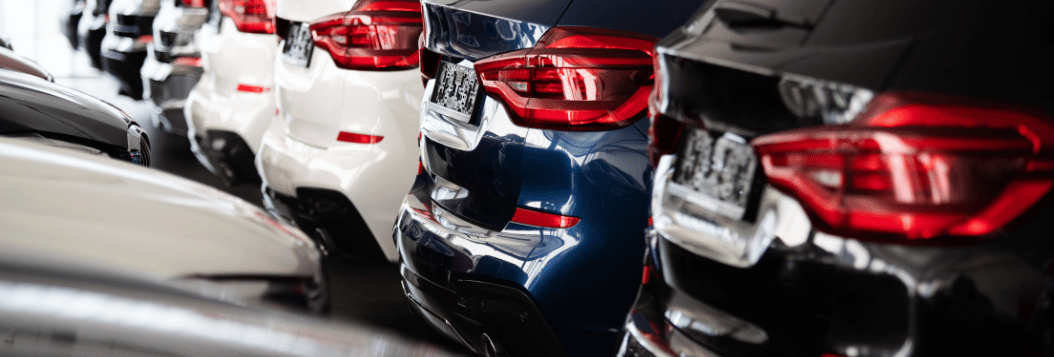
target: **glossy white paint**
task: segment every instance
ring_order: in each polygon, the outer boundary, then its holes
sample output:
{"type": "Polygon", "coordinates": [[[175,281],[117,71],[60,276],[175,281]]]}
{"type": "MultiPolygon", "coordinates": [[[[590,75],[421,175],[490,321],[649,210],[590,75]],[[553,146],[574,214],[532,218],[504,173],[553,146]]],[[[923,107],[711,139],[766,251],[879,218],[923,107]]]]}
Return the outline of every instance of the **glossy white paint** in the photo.
{"type": "Polygon", "coordinates": [[[216,25],[206,24],[196,35],[196,41],[204,62],[204,74],[187,99],[185,113],[190,128],[188,135],[193,144],[195,134],[202,136],[209,130],[220,130],[238,133],[256,154],[263,135],[275,113],[273,62],[277,51],[278,39],[275,35],[239,32],[230,18],[223,17],[218,34],[216,25]],[[262,93],[240,92],[236,90],[239,84],[263,87],[273,89],[262,93]]]}
{"type": "MultiPolygon", "coordinates": [[[[344,193],[361,214],[387,258],[392,261],[397,260],[397,252],[391,237],[391,230],[401,203],[413,182],[417,170],[420,102],[424,94],[418,69],[387,72],[353,71],[337,68],[328,52],[315,48],[308,69],[286,62],[280,53],[275,61],[275,88],[279,113],[266,133],[257,156],[257,166],[265,185],[282,194],[295,196],[296,187],[309,187],[335,190],[344,193]],[[336,141],[339,131],[384,136],[383,141],[373,144],[359,144],[336,141]]],[[[350,9],[352,1],[323,1],[319,0],[292,2],[279,0],[277,13],[279,18],[310,20],[333,13],[350,9]]]]}
{"type": "Polygon", "coordinates": [[[264,211],[244,201],[209,187],[165,173],[97,156],[7,139],[0,139],[0,228],[0,248],[6,255],[17,255],[58,266],[129,273],[161,280],[183,280],[190,276],[231,275],[253,275],[321,277],[320,255],[313,242],[296,229],[271,220],[264,211]]]}

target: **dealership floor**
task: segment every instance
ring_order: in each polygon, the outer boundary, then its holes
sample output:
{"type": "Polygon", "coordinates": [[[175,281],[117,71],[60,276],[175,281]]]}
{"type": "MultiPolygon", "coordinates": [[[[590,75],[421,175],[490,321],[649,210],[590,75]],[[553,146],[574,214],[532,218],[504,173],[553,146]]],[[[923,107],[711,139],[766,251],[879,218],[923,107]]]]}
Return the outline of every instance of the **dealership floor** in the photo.
{"type": "MultiPolygon", "coordinates": [[[[66,0],[19,1],[13,0],[0,0],[0,33],[11,37],[16,52],[35,60],[53,73],[57,83],[67,85],[106,101],[122,109],[145,128],[152,142],[154,168],[215,187],[259,205],[261,197],[259,187],[242,187],[228,188],[196,161],[190,150],[187,138],[166,133],[150,125],[150,104],[117,95],[117,81],[90,67],[88,58],[83,51],[73,51],[58,29],[58,16],[66,0]]],[[[464,348],[433,331],[422,318],[411,313],[400,285],[397,265],[346,258],[329,259],[327,266],[333,304],[331,318],[393,331],[409,340],[432,344],[451,352],[466,353],[464,348]]]]}

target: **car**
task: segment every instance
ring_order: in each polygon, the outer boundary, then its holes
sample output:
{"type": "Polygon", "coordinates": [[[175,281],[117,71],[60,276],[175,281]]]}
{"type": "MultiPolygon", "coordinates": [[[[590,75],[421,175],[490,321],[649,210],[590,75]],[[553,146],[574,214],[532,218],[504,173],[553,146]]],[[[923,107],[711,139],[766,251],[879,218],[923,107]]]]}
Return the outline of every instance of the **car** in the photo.
{"type": "Polygon", "coordinates": [[[257,156],[257,167],[263,182],[265,205],[323,243],[328,252],[382,261],[397,261],[397,255],[390,233],[403,196],[412,184],[417,161],[418,119],[423,92],[418,64],[418,42],[422,29],[421,4],[415,0],[384,1],[364,0],[355,2],[330,0],[293,1],[278,0],[276,14],[276,34],[282,36],[282,52],[274,62],[274,93],[278,107],[277,117],[264,134],[257,156]]]}
{"type": "Polygon", "coordinates": [[[112,0],[87,0],[77,28],[78,42],[80,46],[88,55],[91,66],[98,69],[102,69],[101,45],[106,33],[107,23],[109,22],[108,9],[109,5],[112,0]]]}
{"type": "Polygon", "coordinates": [[[9,48],[0,46],[0,69],[8,70],[28,74],[45,80],[50,82],[54,82],[54,78],[50,72],[35,62],[25,57],[18,54],[9,48]]]}
{"type": "Polygon", "coordinates": [[[59,20],[61,30],[63,34],[67,39],[73,49],[77,49],[80,45],[79,41],[78,30],[79,23],[86,5],[86,0],[73,0],[71,1],[67,1],[68,6],[65,10],[61,12],[59,20]]]}
{"type": "Polygon", "coordinates": [[[1051,25],[1052,4],[1044,2],[850,1],[784,1],[750,2],[717,0],[657,45],[657,87],[653,99],[655,178],[652,205],[654,229],[639,297],[627,321],[620,356],[878,356],[1027,355],[1051,352],[1052,245],[1051,241],[1054,126],[1050,81],[1054,74],[1045,59],[1051,33],[1031,30],[1051,25]]]}
{"type": "Polygon", "coordinates": [[[4,137],[0,142],[0,208],[0,223],[5,229],[0,237],[0,252],[53,265],[121,272],[188,287],[203,286],[220,289],[219,294],[241,304],[297,311],[325,313],[330,305],[320,252],[314,242],[293,227],[281,223],[256,206],[210,187],[159,171],[121,163],[94,155],[4,137]]]}
{"type": "Polygon", "coordinates": [[[0,346],[0,355],[25,356],[276,356],[404,356],[441,357],[454,355],[426,343],[408,341],[392,334],[359,324],[334,322],[304,315],[234,305],[203,293],[159,283],[135,274],[52,265],[0,253],[0,296],[4,297],[0,302],[0,327],[5,343],[0,346]]]}
{"type": "Polygon", "coordinates": [[[208,17],[208,9],[202,0],[162,0],[162,6],[155,18],[153,25],[153,41],[148,47],[148,55],[140,71],[143,82],[144,94],[152,106],[152,122],[154,126],[176,135],[183,136],[187,135],[187,125],[184,115],[185,102],[191,90],[201,78],[203,62],[193,40],[194,36],[208,17]]]}
{"type": "Polygon", "coordinates": [[[108,26],[108,31],[101,44],[103,69],[119,81],[119,94],[124,95],[136,100],[143,99],[143,81],[140,75],[141,68],[147,56],[147,47],[153,40],[152,24],[160,7],[161,0],[114,0],[108,9],[111,21],[108,26]]]}
{"type": "Polygon", "coordinates": [[[483,2],[423,1],[426,28],[421,68],[428,81],[421,112],[421,167],[411,192],[406,196],[393,233],[398,245],[403,283],[412,306],[437,330],[483,355],[538,356],[587,356],[612,354],[640,281],[651,174],[647,156],[647,97],[653,84],[652,53],[657,40],[682,24],[700,5],[699,1],[663,1],[509,0],[483,2]]]}
{"type": "Polygon", "coordinates": [[[14,138],[21,141],[30,141],[111,158],[143,166],[151,166],[150,139],[140,126],[118,108],[81,92],[43,79],[36,74],[28,74],[3,69],[0,73],[0,137],[14,138]]]}
{"type": "Polygon", "coordinates": [[[273,24],[274,4],[263,0],[218,0],[212,2],[208,21],[195,37],[204,65],[204,73],[187,98],[184,113],[188,127],[187,135],[193,152],[200,162],[228,185],[244,185],[259,186],[262,182],[254,166],[255,154],[260,146],[264,131],[269,127],[275,115],[276,105],[274,97],[274,61],[278,46],[273,24]]]}

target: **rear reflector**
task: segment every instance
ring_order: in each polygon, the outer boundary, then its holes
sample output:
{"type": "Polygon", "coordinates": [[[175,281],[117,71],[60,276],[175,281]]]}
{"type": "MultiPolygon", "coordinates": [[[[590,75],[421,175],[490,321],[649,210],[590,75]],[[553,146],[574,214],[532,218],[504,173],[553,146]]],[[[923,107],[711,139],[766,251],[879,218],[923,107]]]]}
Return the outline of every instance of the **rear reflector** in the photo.
{"type": "Polygon", "coordinates": [[[272,89],[268,87],[257,86],[244,84],[239,84],[236,89],[237,91],[255,93],[261,93],[266,92],[272,89]]]}
{"type": "Polygon", "coordinates": [[[343,142],[355,143],[364,144],[372,144],[381,142],[383,140],[383,136],[378,136],[346,132],[339,132],[337,140],[343,142]]]}
{"type": "Polygon", "coordinates": [[[153,36],[151,35],[140,35],[136,40],[136,42],[141,43],[152,43],[153,41],[153,36]]]}
{"type": "Polygon", "coordinates": [[[568,228],[577,224],[580,219],[576,217],[566,216],[542,212],[530,209],[522,208],[517,208],[511,222],[527,225],[548,228],[568,228]]]}
{"type": "Polygon", "coordinates": [[[183,0],[182,2],[185,7],[202,8],[206,7],[205,2],[205,0],[183,0]]]}
{"type": "Polygon", "coordinates": [[[196,67],[202,67],[204,63],[202,58],[198,57],[179,57],[174,60],[173,63],[175,65],[187,66],[196,67]]]}
{"type": "Polygon", "coordinates": [[[221,13],[231,19],[239,32],[252,33],[271,34],[275,33],[274,23],[276,0],[214,0],[219,1],[218,6],[221,13]]]}
{"type": "Polygon", "coordinates": [[[1048,194],[1054,184],[1054,129],[1047,115],[996,104],[977,104],[977,100],[916,93],[895,93],[877,96],[862,113],[850,123],[800,129],[762,136],[753,141],[770,184],[800,200],[818,230],[858,239],[920,245],[960,245],[983,241],[990,234],[1013,222],[1048,194]]]}
{"type": "Polygon", "coordinates": [[[653,49],[657,39],[649,36],[607,29],[580,27],[556,27],[549,30],[534,47],[493,56],[476,62],[475,67],[484,90],[504,102],[513,121],[521,126],[557,130],[609,130],[627,126],[641,118],[653,85],[653,49]]]}
{"type": "Polygon", "coordinates": [[[341,68],[359,70],[400,70],[416,68],[419,62],[418,43],[423,27],[420,2],[416,0],[362,0],[357,2],[351,11],[331,15],[311,23],[310,28],[313,40],[316,46],[329,52],[336,65],[341,68]]]}

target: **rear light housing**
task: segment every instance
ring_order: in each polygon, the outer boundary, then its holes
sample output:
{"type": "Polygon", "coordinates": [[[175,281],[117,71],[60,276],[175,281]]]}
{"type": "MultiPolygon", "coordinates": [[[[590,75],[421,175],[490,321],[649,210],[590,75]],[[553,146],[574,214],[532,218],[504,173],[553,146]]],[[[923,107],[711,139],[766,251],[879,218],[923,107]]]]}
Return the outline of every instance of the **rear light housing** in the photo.
{"type": "Polygon", "coordinates": [[[1048,115],[999,104],[982,103],[972,99],[908,92],[885,94],[875,97],[855,119],[845,124],[805,128],[757,137],[753,142],[770,185],[800,200],[818,230],[857,239],[915,245],[962,245],[983,242],[994,232],[1007,227],[1049,193],[1054,182],[1054,128],[1048,115]]]}
{"type": "Polygon", "coordinates": [[[526,208],[518,207],[515,211],[511,221],[515,223],[546,228],[556,228],[560,229],[572,227],[578,223],[580,219],[576,217],[548,213],[526,208]]]}
{"type": "Polygon", "coordinates": [[[653,62],[656,37],[614,30],[582,27],[553,27],[545,34],[533,48],[514,51],[490,57],[476,62],[475,67],[484,90],[504,102],[513,121],[520,126],[548,129],[576,131],[615,129],[631,125],[646,108],[654,80],[653,62]]]}
{"type": "Polygon", "coordinates": [[[219,9],[222,14],[232,19],[238,31],[248,33],[275,34],[275,27],[274,23],[276,0],[217,0],[219,9]]]}
{"type": "Polygon", "coordinates": [[[658,164],[659,159],[664,155],[675,154],[678,147],[678,143],[685,126],[684,123],[661,114],[654,113],[650,115],[651,124],[648,133],[648,154],[652,167],[655,168],[658,164]]]}
{"type": "Polygon", "coordinates": [[[420,2],[416,0],[361,0],[355,4],[351,11],[332,15],[312,23],[310,27],[312,38],[316,46],[327,51],[339,68],[355,70],[390,71],[416,68],[419,63],[418,52],[418,43],[423,27],[420,2]]]}
{"type": "Polygon", "coordinates": [[[175,59],[172,63],[175,65],[195,67],[203,67],[204,63],[203,59],[199,57],[180,57],[175,59]]]}

